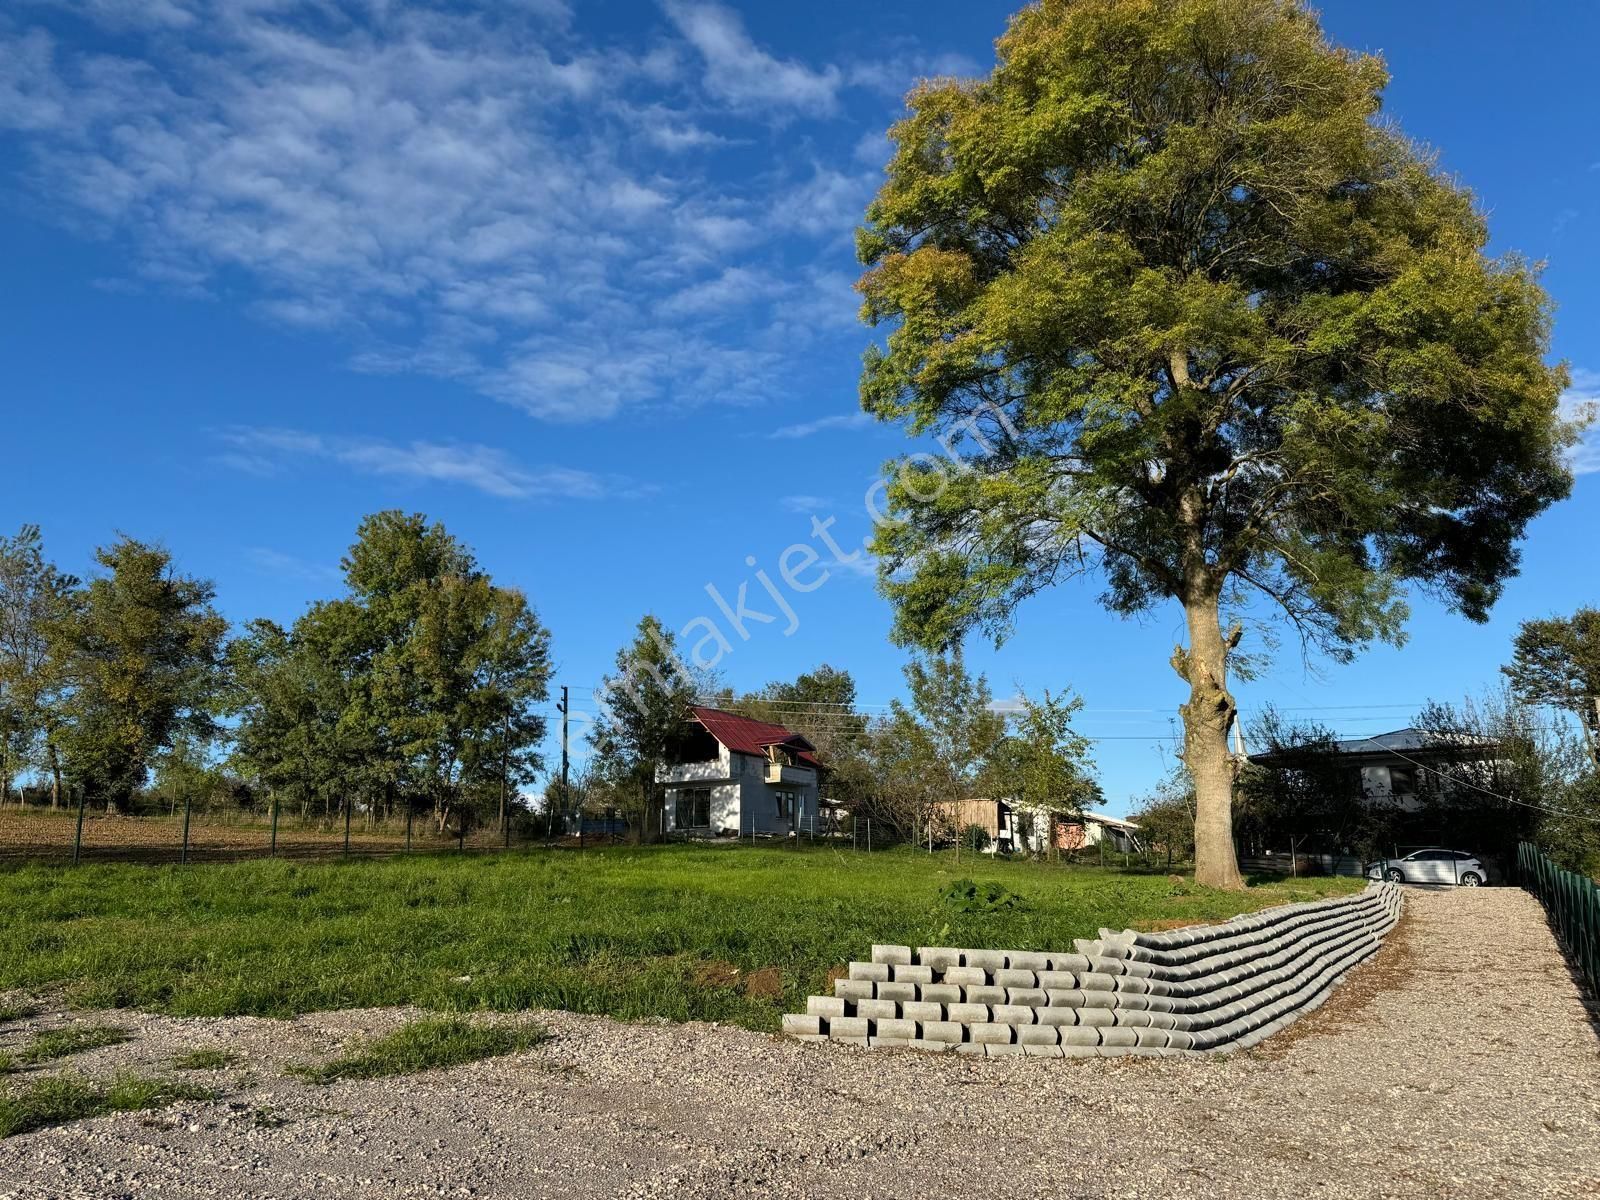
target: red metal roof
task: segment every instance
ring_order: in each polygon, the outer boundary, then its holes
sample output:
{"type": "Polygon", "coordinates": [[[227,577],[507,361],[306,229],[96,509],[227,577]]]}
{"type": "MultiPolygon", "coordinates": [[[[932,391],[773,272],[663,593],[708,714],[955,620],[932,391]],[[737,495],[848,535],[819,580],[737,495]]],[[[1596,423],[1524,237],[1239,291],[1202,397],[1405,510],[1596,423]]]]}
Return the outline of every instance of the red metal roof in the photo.
{"type": "Polygon", "coordinates": [[[730,750],[765,757],[768,746],[782,744],[796,747],[798,760],[814,767],[821,765],[810,751],[815,748],[804,736],[782,726],[703,706],[691,706],[690,712],[719,742],[730,750]]]}

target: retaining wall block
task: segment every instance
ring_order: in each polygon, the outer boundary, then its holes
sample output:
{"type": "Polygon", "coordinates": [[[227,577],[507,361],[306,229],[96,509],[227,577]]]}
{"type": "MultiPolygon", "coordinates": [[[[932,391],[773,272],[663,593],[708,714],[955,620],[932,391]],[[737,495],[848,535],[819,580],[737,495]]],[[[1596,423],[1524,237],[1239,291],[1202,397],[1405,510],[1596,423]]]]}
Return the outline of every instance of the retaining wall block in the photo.
{"type": "Polygon", "coordinates": [[[947,1049],[974,1056],[997,1057],[1025,1054],[1050,1057],[1189,1055],[1229,1051],[1255,1045],[1321,1004],[1353,967],[1374,955],[1401,916],[1401,889],[1386,883],[1334,900],[1286,905],[1219,924],[1152,933],[1101,929],[1099,938],[1079,940],[1073,953],[973,948],[872,946],[871,962],[850,964],[850,978],[834,981],[834,995],[808,998],[806,1013],[785,1015],[782,1030],[795,1038],[894,1048],[947,1049]]]}

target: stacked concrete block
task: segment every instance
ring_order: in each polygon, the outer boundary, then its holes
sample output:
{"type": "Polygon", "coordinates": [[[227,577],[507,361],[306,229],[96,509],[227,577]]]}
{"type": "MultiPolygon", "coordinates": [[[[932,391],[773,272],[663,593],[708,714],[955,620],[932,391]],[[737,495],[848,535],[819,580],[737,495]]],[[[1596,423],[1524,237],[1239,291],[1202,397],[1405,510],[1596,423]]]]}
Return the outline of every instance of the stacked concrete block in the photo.
{"type": "Polygon", "coordinates": [[[1400,916],[1401,889],[1385,882],[1345,898],[1273,908],[1224,923],[1159,933],[1101,930],[1098,939],[1078,939],[1074,951],[1063,953],[874,945],[868,962],[850,963],[847,977],[835,981],[833,996],[811,996],[805,1013],[784,1016],[783,1031],[801,1038],[975,1055],[1059,1057],[1212,1053],[1251,1046],[1320,1004],[1349,969],[1375,953],[1400,916]]]}

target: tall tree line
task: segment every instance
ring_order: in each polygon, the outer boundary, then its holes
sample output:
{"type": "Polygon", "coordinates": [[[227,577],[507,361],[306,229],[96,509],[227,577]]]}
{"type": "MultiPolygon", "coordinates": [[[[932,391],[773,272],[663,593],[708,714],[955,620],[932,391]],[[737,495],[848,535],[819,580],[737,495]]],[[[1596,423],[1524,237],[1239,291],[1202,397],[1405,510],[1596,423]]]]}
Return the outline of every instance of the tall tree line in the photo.
{"type": "Polygon", "coordinates": [[[361,810],[375,817],[422,810],[438,828],[463,830],[485,816],[509,820],[522,787],[540,771],[550,664],[549,634],[522,592],[495,584],[462,543],[423,515],[384,511],[365,518],[343,563],[346,594],[315,603],[289,627],[259,618],[230,639],[211,584],[179,573],[166,549],[124,537],[96,552],[96,576],[84,583],[54,568],[35,526],[0,541],[0,802],[24,773],[48,778],[53,804],[67,792],[125,811],[148,786],[184,788],[226,771],[244,796],[271,797],[309,817],[361,810]]]}

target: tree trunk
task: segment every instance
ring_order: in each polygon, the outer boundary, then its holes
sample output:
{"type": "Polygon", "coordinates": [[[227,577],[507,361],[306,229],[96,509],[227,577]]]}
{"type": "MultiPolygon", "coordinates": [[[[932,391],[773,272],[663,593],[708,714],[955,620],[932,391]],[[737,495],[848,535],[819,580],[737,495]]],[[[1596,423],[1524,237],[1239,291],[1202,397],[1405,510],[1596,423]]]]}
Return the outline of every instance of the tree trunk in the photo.
{"type": "Polygon", "coordinates": [[[1230,752],[1228,736],[1237,711],[1227,688],[1227,657],[1239,638],[1237,630],[1225,636],[1220,625],[1219,598],[1215,588],[1196,587],[1184,601],[1189,637],[1189,649],[1174,652],[1173,667],[1191,686],[1190,700],[1180,708],[1185,728],[1183,759],[1196,793],[1195,845],[1196,882],[1205,886],[1231,890],[1243,889],[1232,834],[1232,799],[1237,766],[1230,752]]]}
{"type": "Polygon", "coordinates": [[[54,741],[47,741],[47,747],[52,778],[51,805],[52,810],[59,810],[62,784],[62,777],[58,752],[54,741]]]}

